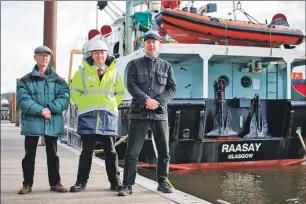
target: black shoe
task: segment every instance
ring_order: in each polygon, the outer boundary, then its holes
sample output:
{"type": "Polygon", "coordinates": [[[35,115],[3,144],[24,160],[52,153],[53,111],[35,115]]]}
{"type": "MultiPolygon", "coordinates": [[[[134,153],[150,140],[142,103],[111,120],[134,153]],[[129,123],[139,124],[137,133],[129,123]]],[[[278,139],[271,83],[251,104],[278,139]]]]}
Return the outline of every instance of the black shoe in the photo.
{"type": "Polygon", "coordinates": [[[121,183],[117,184],[111,184],[110,189],[110,190],[119,192],[123,186],[122,185],[121,183]]]}
{"type": "Polygon", "coordinates": [[[70,191],[71,192],[77,192],[84,191],[86,187],[86,184],[76,184],[73,186],[71,186],[70,191]]]}
{"type": "Polygon", "coordinates": [[[118,194],[118,196],[126,196],[133,193],[132,186],[133,185],[124,185],[121,189],[118,194]]]}
{"type": "Polygon", "coordinates": [[[157,189],[157,190],[162,192],[165,193],[173,193],[174,188],[170,182],[169,180],[166,180],[159,182],[157,189]]]}

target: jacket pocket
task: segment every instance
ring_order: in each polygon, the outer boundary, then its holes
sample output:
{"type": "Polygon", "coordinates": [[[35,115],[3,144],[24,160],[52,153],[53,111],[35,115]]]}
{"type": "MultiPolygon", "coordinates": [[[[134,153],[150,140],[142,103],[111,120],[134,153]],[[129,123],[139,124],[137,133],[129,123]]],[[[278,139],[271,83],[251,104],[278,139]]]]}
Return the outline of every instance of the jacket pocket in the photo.
{"type": "Polygon", "coordinates": [[[52,115],[51,120],[49,120],[46,124],[46,133],[47,135],[56,136],[62,136],[64,133],[64,120],[62,115],[54,114],[56,115],[52,115]]]}
{"type": "Polygon", "coordinates": [[[146,109],[145,108],[140,106],[137,102],[133,100],[130,107],[130,113],[135,114],[137,114],[142,112],[146,109]]]}
{"type": "Polygon", "coordinates": [[[143,72],[139,72],[138,74],[137,72],[137,79],[136,83],[137,83],[141,84],[146,83],[147,79],[148,74],[147,76],[147,74],[143,72]]]}
{"type": "Polygon", "coordinates": [[[161,103],[157,109],[155,111],[156,114],[165,114],[167,111],[167,105],[166,105],[162,103],[161,103]]]}
{"type": "Polygon", "coordinates": [[[158,81],[161,85],[166,85],[168,76],[166,73],[160,72],[156,72],[158,81]]]}

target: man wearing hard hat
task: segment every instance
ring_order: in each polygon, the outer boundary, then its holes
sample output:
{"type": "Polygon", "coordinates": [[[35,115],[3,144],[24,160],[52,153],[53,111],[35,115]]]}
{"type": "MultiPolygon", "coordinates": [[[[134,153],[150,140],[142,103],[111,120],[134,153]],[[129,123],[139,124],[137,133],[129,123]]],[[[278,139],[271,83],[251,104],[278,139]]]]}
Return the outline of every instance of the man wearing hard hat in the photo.
{"type": "Polygon", "coordinates": [[[92,163],[92,156],[96,141],[101,141],[104,149],[107,175],[111,185],[110,189],[115,191],[121,189],[120,175],[118,163],[118,156],[115,149],[115,137],[118,133],[118,107],[122,100],[124,95],[124,84],[122,75],[114,68],[116,61],[114,57],[108,57],[108,48],[105,42],[100,39],[93,39],[88,45],[89,56],[83,61],[83,67],[75,73],[70,87],[72,103],[77,107],[78,117],[78,121],[77,134],[81,135],[82,147],[82,151],[79,160],[79,164],[77,178],[75,185],[71,186],[70,192],[79,192],[85,190],[89,175],[92,163]]]}

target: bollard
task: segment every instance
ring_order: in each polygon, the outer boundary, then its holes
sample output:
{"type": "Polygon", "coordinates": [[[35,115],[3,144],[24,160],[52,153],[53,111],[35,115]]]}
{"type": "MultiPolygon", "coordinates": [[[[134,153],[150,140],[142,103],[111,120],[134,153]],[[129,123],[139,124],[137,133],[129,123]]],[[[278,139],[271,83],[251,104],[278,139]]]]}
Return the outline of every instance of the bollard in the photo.
{"type": "Polygon", "coordinates": [[[45,138],[42,136],[40,136],[40,144],[39,142],[38,146],[45,146],[45,138]]]}
{"type": "MultiPolygon", "coordinates": [[[[18,107],[17,106],[17,96],[16,94],[15,104],[16,109],[15,112],[16,110],[15,117],[15,126],[19,126],[20,124],[20,112],[18,107]]],[[[16,79],[16,88],[17,86],[18,88],[19,79],[16,79]]],[[[17,88],[16,89],[16,93],[17,93],[17,88]]]]}
{"type": "Polygon", "coordinates": [[[13,95],[12,104],[12,119],[11,123],[15,123],[16,117],[16,94],[14,91],[13,95]]]}

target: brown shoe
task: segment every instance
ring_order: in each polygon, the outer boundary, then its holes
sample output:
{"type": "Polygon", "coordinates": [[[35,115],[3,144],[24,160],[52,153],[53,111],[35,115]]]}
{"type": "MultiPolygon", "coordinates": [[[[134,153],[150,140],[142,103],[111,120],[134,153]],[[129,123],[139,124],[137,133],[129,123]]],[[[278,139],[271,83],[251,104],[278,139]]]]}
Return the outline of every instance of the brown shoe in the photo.
{"type": "Polygon", "coordinates": [[[69,191],[64,187],[62,186],[64,185],[58,184],[56,186],[52,186],[50,187],[50,191],[51,191],[59,192],[64,193],[69,191]]]}
{"type": "Polygon", "coordinates": [[[26,185],[22,187],[18,193],[19,194],[27,194],[31,192],[32,192],[32,188],[29,186],[26,185]]]}

